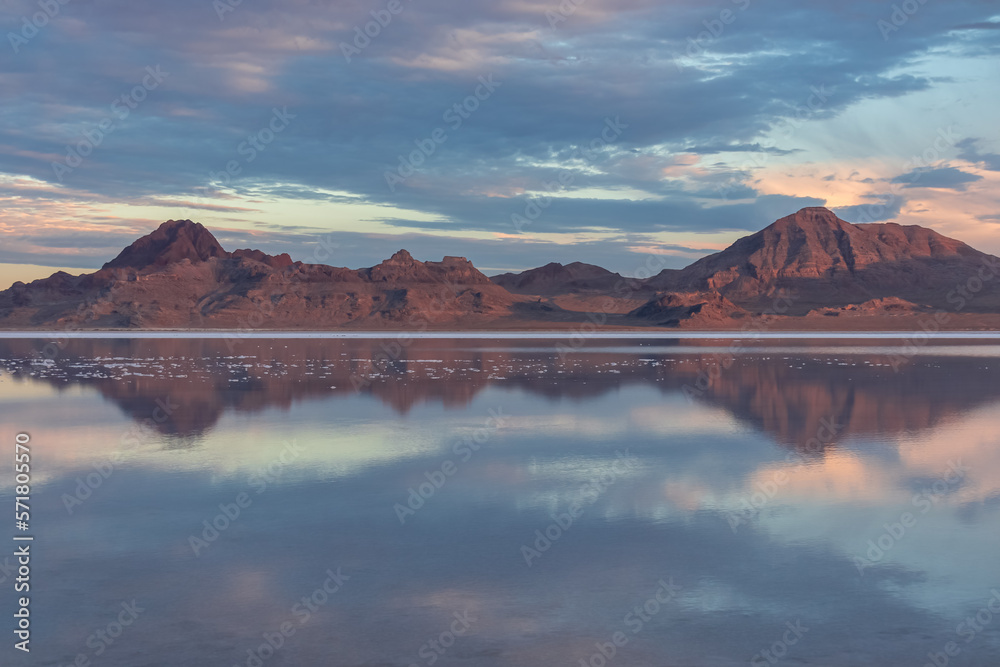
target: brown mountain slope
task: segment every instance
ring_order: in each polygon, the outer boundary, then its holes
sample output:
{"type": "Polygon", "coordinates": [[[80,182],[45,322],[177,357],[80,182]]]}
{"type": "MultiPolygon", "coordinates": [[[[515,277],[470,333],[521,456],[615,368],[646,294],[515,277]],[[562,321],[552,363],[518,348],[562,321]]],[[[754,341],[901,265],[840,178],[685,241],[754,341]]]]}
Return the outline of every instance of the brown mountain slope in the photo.
{"type": "Polygon", "coordinates": [[[353,269],[293,262],[287,254],[271,256],[257,250],[225,251],[208,229],[190,221],[169,221],[135,242],[97,272],[77,277],[61,272],[27,285],[19,282],[0,293],[0,328],[8,330],[142,328],[303,330],[362,329],[569,329],[580,326],[739,329],[750,315],[768,313],[779,293],[787,315],[767,314],[771,329],[916,330],[935,308],[946,311],[946,328],[1000,330],[1000,260],[926,228],[888,224],[851,225],[824,208],[807,208],[681,270],[667,270],[647,280],[629,279],[596,266],[581,263],[548,265],[522,273],[487,278],[465,258],[445,257],[441,262],[420,262],[403,249],[373,268],[353,269]],[[971,295],[955,296],[981,277],[988,278],[971,295]]]}
{"type": "Polygon", "coordinates": [[[102,269],[124,268],[147,269],[154,266],[162,267],[186,258],[194,262],[205,261],[214,257],[228,257],[229,253],[225,251],[212,234],[202,224],[184,220],[182,221],[167,221],[152,233],[139,239],[126,248],[113,260],[104,265],[102,269]]]}
{"type": "Polygon", "coordinates": [[[509,316],[513,298],[462,258],[447,257],[441,262],[419,262],[402,250],[376,267],[357,270],[292,262],[288,255],[271,256],[250,249],[227,253],[207,229],[190,221],[169,221],[137,241],[97,272],[73,277],[61,272],[30,284],[17,283],[0,294],[0,326],[7,328],[34,328],[56,326],[62,328],[334,328],[356,326],[420,328],[444,322],[474,322],[477,318],[509,316]]]}
{"type": "Polygon", "coordinates": [[[589,290],[612,291],[617,283],[623,280],[622,276],[595,265],[579,262],[575,262],[565,265],[554,262],[544,266],[518,273],[507,273],[494,276],[490,279],[494,284],[501,286],[514,294],[547,295],[565,294],[589,290]]]}
{"type": "Polygon", "coordinates": [[[702,293],[667,293],[656,297],[628,314],[636,320],[658,326],[679,326],[684,328],[713,329],[733,321],[747,317],[749,313],[715,292],[702,293]]]}
{"type": "MultiPolygon", "coordinates": [[[[842,220],[826,208],[807,208],[781,219],[759,232],[741,239],[725,250],[702,259],[679,272],[665,272],[650,279],[650,286],[669,291],[713,290],[744,307],[758,308],[780,291],[785,291],[794,299],[791,314],[803,314],[819,306],[836,307],[894,295],[919,305],[948,308],[948,296],[958,285],[975,276],[984,263],[1000,261],[963,243],[919,226],[902,226],[893,223],[855,225],[842,220]]],[[[995,310],[1000,303],[996,297],[985,295],[974,304],[974,310],[995,310]]]]}

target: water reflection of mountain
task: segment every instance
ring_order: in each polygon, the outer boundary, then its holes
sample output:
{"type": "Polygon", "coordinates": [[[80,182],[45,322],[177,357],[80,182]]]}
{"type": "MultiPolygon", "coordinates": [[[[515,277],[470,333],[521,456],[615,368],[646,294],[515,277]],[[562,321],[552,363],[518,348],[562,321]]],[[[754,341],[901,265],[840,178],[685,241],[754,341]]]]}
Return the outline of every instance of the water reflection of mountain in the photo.
{"type": "Polygon", "coordinates": [[[73,339],[46,365],[36,361],[47,340],[0,340],[0,362],[13,377],[38,379],[57,387],[78,385],[95,389],[139,423],[150,419],[164,404],[172,406],[170,417],[155,427],[164,434],[182,437],[197,436],[212,428],[226,411],[253,413],[269,408],[288,408],[298,400],[369,394],[403,414],[421,402],[439,402],[447,406],[464,406],[487,386],[513,387],[552,400],[587,400],[630,385],[652,385],[667,395],[703,388],[694,399],[720,408],[789,446],[800,446],[815,436],[823,418],[844,426],[835,438],[920,431],[1000,397],[1000,388],[990,357],[954,356],[946,360],[926,355],[894,372],[882,353],[835,353],[803,346],[800,352],[755,350],[741,357],[707,386],[698,376],[719,362],[708,341],[684,341],[685,348],[699,347],[693,354],[673,348],[677,341],[634,348],[634,354],[622,354],[620,341],[614,351],[594,345],[561,357],[550,344],[531,341],[492,342],[421,339],[397,348],[394,341],[297,339],[239,340],[233,344],[221,339],[73,339]]]}

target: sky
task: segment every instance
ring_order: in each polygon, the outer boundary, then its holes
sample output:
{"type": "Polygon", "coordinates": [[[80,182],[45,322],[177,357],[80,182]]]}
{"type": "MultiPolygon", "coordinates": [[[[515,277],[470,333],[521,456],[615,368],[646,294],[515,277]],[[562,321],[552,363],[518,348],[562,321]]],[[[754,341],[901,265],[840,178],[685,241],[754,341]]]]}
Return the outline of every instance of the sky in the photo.
{"type": "Polygon", "coordinates": [[[463,255],[488,274],[584,260],[631,276],[655,254],[677,269],[806,206],[828,206],[849,222],[893,222],[926,226],[1000,255],[1000,137],[995,126],[1000,97],[1000,3],[992,1],[746,0],[450,0],[180,0],[158,4],[107,0],[0,0],[0,96],[0,288],[62,269],[76,273],[95,269],[167,219],[190,219],[205,224],[228,250],[249,247],[350,268],[374,265],[402,247],[424,261],[463,255]]]}

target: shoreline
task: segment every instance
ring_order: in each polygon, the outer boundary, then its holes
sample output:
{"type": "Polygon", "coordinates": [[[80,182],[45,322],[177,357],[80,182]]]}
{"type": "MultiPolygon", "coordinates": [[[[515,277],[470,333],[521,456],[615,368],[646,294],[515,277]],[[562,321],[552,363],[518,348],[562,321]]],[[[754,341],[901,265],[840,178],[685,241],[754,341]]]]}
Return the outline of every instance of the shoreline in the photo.
{"type": "Polygon", "coordinates": [[[247,331],[211,329],[166,329],[162,330],[101,330],[64,332],[47,330],[0,331],[0,339],[56,338],[75,339],[113,338],[118,339],[165,339],[170,338],[203,339],[390,339],[402,337],[413,339],[537,339],[554,340],[580,336],[587,339],[721,339],[747,339],[770,340],[793,339],[904,339],[920,334],[929,339],[987,340],[1000,339],[1000,331],[949,330],[931,333],[907,330],[896,331],[888,330],[863,332],[855,331],[774,331],[750,333],[730,330],[688,331],[684,330],[650,331],[637,330],[619,331],[602,330],[582,333],[570,330],[530,330],[424,331],[420,332],[396,331],[292,331],[285,330],[247,331]]]}

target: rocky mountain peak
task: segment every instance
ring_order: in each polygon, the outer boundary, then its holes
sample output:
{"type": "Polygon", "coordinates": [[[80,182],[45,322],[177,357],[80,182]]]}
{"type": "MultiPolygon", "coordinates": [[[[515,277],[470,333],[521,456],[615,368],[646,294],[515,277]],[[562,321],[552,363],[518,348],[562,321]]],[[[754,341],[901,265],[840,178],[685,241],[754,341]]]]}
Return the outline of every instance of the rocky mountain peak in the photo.
{"type": "Polygon", "coordinates": [[[801,225],[838,227],[844,224],[849,224],[840,219],[833,211],[825,207],[806,207],[793,214],[779,220],[775,224],[793,221],[801,225]]]}
{"type": "Polygon", "coordinates": [[[187,259],[194,263],[206,261],[214,257],[225,257],[229,256],[216,239],[203,225],[187,220],[170,220],[162,224],[153,232],[139,239],[126,248],[113,260],[105,264],[103,268],[127,268],[144,269],[148,267],[161,267],[187,259]]]}
{"type": "Polygon", "coordinates": [[[827,239],[847,236],[851,236],[859,230],[856,226],[839,218],[835,213],[824,207],[808,207],[778,220],[756,234],[747,238],[756,238],[761,243],[768,245],[779,243],[779,239],[783,237],[805,239],[815,243],[822,239],[827,239]]]}
{"type": "Polygon", "coordinates": [[[387,263],[398,264],[412,264],[416,261],[408,251],[403,248],[392,255],[389,259],[384,261],[383,264],[387,263]]]}

